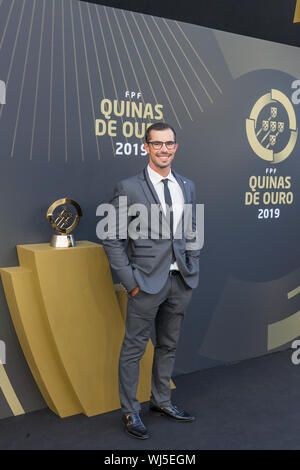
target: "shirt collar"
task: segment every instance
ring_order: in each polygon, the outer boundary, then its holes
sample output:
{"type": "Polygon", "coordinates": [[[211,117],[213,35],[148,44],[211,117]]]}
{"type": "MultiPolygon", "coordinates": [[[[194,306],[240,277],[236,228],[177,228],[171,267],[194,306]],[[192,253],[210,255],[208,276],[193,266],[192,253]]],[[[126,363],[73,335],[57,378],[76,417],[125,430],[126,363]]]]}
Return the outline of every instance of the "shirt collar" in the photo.
{"type": "Polygon", "coordinates": [[[158,184],[162,180],[166,178],[167,178],[171,181],[176,182],[176,180],[174,176],[171,171],[171,169],[167,177],[164,177],[162,176],[151,168],[149,164],[148,164],[147,168],[149,176],[153,185],[158,184]]]}

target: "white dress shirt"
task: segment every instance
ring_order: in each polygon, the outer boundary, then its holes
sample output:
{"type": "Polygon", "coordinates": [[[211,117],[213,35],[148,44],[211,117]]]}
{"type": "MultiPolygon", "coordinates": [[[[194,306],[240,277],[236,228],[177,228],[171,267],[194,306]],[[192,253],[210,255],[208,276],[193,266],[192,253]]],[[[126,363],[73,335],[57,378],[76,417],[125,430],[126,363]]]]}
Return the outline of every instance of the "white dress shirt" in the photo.
{"type": "MultiPolygon", "coordinates": [[[[183,210],[184,202],[184,197],[181,188],[176,179],[170,170],[169,174],[165,178],[151,168],[149,164],[148,164],[147,168],[150,179],[155,189],[162,207],[164,214],[166,214],[166,205],[164,195],[164,184],[162,181],[163,179],[168,178],[168,185],[172,201],[173,213],[173,231],[175,232],[177,226],[181,219],[183,210]]],[[[178,266],[176,261],[170,265],[170,270],[179,270],[178,266]]]]}

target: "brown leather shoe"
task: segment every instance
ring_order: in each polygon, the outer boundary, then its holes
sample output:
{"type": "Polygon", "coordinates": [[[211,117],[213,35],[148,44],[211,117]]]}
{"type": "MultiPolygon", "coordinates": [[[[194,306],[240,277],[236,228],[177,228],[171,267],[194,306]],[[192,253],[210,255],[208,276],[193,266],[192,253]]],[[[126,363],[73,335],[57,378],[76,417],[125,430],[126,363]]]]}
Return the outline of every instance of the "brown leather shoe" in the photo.
{"type": "Polygon", "coordinates": [[[122,417],[122,422],[124,423],[126,432],[131,436],[140,439],[145,439],[149,438],[149,435],[147,429],[143,423],[139,415],[139,413],[130,413],[128,414],[123,414],[122,417]]]}

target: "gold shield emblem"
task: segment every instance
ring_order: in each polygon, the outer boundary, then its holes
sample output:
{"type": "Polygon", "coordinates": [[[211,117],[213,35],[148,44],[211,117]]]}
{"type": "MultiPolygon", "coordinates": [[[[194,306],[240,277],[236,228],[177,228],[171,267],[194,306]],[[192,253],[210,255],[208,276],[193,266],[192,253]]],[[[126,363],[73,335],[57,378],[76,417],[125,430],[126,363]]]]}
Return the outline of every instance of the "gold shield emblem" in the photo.
{"type": "Polygon", "coordinates": [[[277,116],[277,108],[275,107],[271,107],[271,116],[272,118],[276,118],[277,116]]]}
{"type": "Polygon", "coordinates": [[[262,128],[264,132],[267,132],[269,129],[269,121],[267,120],[263,120],[262,123],[262,128]]]}

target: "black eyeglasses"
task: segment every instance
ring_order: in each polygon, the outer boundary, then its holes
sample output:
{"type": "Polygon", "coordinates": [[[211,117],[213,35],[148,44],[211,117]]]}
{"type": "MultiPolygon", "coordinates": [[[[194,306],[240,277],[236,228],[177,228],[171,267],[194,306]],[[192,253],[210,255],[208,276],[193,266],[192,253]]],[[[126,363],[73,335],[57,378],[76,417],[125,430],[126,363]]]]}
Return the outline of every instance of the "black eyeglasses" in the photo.
{"type": "Polygon", "coordinates": [[[162,147],[164,143],[169,151],[175,148],[176,144],[176,142],[174,141],[160,142],[162,141],[152,141],[147,143],[152,145],[152,147],[156,150],[160,150],[162,147]]]}

